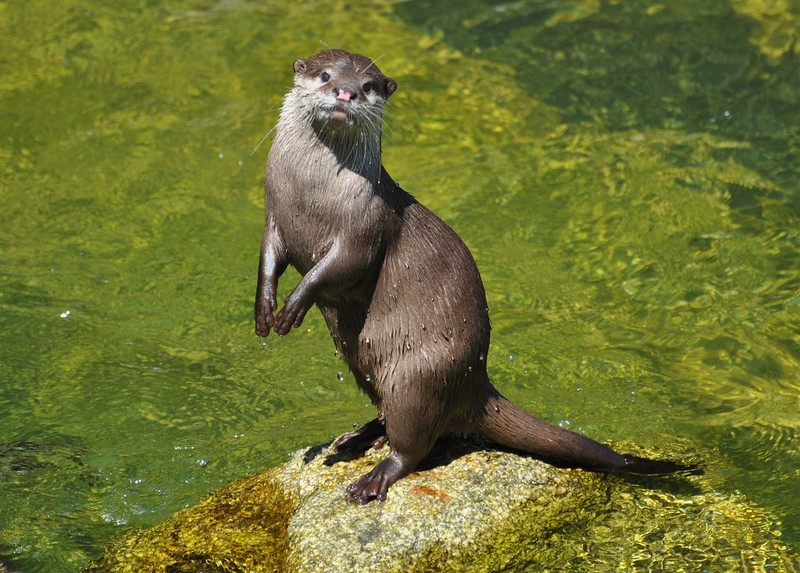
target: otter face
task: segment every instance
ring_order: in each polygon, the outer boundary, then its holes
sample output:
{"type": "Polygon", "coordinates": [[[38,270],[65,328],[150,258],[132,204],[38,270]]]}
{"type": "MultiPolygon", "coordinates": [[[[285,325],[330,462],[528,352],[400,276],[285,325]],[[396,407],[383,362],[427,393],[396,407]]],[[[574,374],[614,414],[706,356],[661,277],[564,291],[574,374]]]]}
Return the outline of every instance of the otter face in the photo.
{"type": "Polygon", "coordinates": [[[381,113],[385,103],[397,87],[397,82],[383,75],[372,60],[357,54],[352,54],[342,50],[325,50],[307,59],[299,59],[294,62],[295,79],[295,91],[299,91],[305,98],[310,98],[316,119],[331,128],[354,127],[366,122],[375,125],[380,125],[381,113]]]}

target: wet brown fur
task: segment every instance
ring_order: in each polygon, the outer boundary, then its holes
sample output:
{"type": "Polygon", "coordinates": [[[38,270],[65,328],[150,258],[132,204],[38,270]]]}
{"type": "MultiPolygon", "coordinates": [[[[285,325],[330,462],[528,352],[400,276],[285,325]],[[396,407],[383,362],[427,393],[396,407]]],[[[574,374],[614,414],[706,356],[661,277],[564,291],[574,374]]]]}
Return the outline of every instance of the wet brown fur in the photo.
{"type": "Polygon", "coordinates": [[[399,187],[381,165],[381,115],[384,104],[397,87],[369,58],[339,50],[325,50],[309,59],[295,61],[295,87],[287,94],[268,161],[265,192],[266,220],[262,243],[255,310],[256,332],[265,337],[272,329],[282,335],[299,326],[310,307],[316,303],[326,321],[337,348],[363,390],[378,408],[379,418],[341,440],[338,447],[359,453],[388,436],[391,451],[385,459],[348,489],[348,499],[364,503],[374,498],[385,499],[388,486],[415,469],[442,433],[479,430],[498,443],[565,464],[600,470],[652,473],[681,469],[679,465],[624,456],[586,437],[551,425],[514,406],[499,394],[488,379],[486,362],[489,346],[490,326],[485,292],[476,264],[461,238],[438,217],[399,187]],[[276,283],[289,264],[304,275],[277,315],[276,283]]]}

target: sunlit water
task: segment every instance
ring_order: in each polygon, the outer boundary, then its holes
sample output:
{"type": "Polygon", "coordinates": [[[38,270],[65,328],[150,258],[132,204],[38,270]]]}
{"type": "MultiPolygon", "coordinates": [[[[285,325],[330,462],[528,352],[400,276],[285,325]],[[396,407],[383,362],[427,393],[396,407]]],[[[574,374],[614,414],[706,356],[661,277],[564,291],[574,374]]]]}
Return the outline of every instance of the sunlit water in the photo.
{"type": "Polygon", "coordinates": [[[135,526],[151,526],[222,484],[278,463],[293,449],[317,443],[370,418],[373,412],[335,356],[323,322],[315,313],[290,337],[258,341],[251,319],[260,229],[263,166],[282,94],[291,83],[291,61],[332,44],[374,56],[401,85],[389,108],[384,160],[393,177],[447,220],[471,246],[485,279],[493,324],[491,375],[508,396],[539,415],[610,443],[641,444],[679,456],[709,457],[723,486],[766,508],[790,548],[800,541],[800,447],[800,189],[797,9],[791,2],[725,1],[509,3],[419,2],[356,8],[333,2],[289,5],[265,2],[118,2],[108,6],[66,1],[0,3],[2,70],[0,77],[0,222],[0,560],[24,571],[76,570],[99,552],[103,543],[135,526]]]}

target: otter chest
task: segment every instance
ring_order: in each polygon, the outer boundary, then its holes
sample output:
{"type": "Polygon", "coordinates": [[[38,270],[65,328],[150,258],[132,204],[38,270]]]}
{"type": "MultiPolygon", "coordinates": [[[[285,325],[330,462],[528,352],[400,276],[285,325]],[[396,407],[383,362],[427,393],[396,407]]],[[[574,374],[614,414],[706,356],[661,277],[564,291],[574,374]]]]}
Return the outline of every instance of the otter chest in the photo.
{"type": "Polygon", "coordinates": [[[271,212],[289,253],[292,264],[304,274],[325,256],[335,242],[360,242],[376,231],[376,222],[381,206],[373,190],[372,184],[358,174],[345,169],[330,174],[326,177],[314,172],[314,166],[309,166],[307,171],[298,165],[298,172],[285,179],[289,185],[273,187],[273,193],[268,194],[267,207],[271,212]]]}

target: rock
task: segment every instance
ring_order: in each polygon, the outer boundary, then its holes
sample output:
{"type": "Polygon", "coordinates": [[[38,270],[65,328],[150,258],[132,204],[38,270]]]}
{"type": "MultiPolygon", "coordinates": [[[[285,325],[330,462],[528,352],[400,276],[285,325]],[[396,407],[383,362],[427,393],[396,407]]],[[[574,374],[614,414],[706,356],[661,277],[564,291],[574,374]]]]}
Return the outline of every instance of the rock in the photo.
{"type": "Polygon", "coordinates": [[[393,485],[385,502],[361,506],[345,502],[345,488],[387,454],[388,447],[356,460],[343,460],[325,445],[294,453],[286,464],[228,486],[150,530],[133,532],[112,543],[99,560],[86,567],[85,572],[253,572],[333,572],[452,571],[475,572],[512,571],[569,564],[581,571],[634,570],[626,567],[642,558],[660,560],[666,570],[716,570],[713,565],[730,564],[730,557],[748,555],[754,563],[778,565],[777,571],[792,558],[770,530],[771,524],[764,514],[742,501],[705,493],[693,482],[703,477],[626,479],[576,470],[560,469],[527,457],[489,449],[478,442],[464,439],[440,444],[423,468],[393,485]]]}
{"type": "Polygon", "coordinates": [[[599,475],[585,472],[560,470],[536,460],[512,454],[478,449],[474,443],[462,442],[438,451],[427,467],[393,485],[385,503],[360,506],[344,502],[345,488],[384,456],[387,449],[354,462],[329,464],[330,450],[325,451],[304,468],[298,456],[274,474],[275,481],[295,490],[303,501],[296,510],[289,525],[288,570],[345,572],[390,571],[492,571],[518,567],[538,560],[542,545],[553,532],[567,524],[585,523],[593,510],[604,505],[608,494],[607,482],[599,475]]]}

